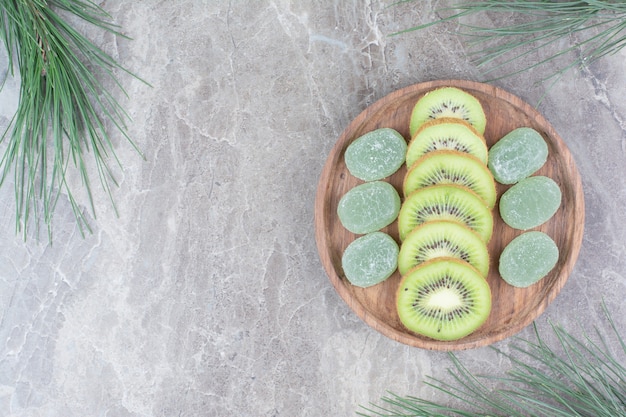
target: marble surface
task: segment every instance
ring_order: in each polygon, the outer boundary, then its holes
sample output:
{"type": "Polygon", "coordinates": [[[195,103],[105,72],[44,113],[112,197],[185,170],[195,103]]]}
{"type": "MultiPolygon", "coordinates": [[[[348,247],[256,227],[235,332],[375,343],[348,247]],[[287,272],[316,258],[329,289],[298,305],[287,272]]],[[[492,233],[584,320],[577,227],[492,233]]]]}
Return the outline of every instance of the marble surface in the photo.
{"type": "MultiPolygon", "coordinates": [[[[448,354],[415,349],[390,340],[365,325],[336,294],[318,259],[313,226],[316,185],[328,152],[347,124],[369,104],[395,90],[417,82],[448,78],[483,80],[454,23],[393,37],[391,33],[434,18],[433,10],[451,2],[419,1],[395,6],[380,1],[268,1],[254,2],[108,0],[100,2],[131,41],[83,27],[92,39],[151,84],[151,88],[120,72],[128,97],[114,91],[133,119],[128,131],[146,157],[142,160],[117,132],[113,135],[124,169],[117,173],[120,186],[113,190],[119,216],[95,185],[96,218],[88,217],[94,233],[83,238],[76,227],[69,204],[61,199],[56,210],[54,244],[31,234],[25,242],[15,232],[15,204],[10,183],[0,189],[0,416],[99,416],[114,417],[177,416],[348,416],[388,392],[442,398],[424,383],[429,376],[447,379],[448,354]]],[[[605,334],[609,328],[602,315],[602,299],[622,330],[626,322],[626,231],[624,211],[626,204],[626,98],[626,50],[597,63],[569,73],[550,90],[534,82],[554,69],[550,66],[493,83],[534,104],[545,94],[539,108],[570,147],[582,176],[586,206],[585,235],[577,266],[561,293],[536,323],[550,341],[549,323],[558,323],[577,335],[596,326],[605,334]]],[[[511,365],[487,347],[458,353],[468,368],[498,374],[511,365]]],[[[19,80],[9,79],[0,97],[0,125],[6,126],[16,105],[19,80]]],[[[510,339],[495,344],[508,352],[510,339]]],[[[6,71],[6,56],[1,57],[2,72],[6,71]]],[[[532,337],[531,327],[519,334],[532,337]]]]}

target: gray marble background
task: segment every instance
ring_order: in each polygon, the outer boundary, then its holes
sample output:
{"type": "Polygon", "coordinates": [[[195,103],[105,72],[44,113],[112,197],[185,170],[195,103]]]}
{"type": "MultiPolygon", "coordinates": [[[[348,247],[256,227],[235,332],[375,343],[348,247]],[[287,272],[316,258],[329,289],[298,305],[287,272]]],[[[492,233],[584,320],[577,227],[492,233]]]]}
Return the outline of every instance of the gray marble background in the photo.
{"type": "MultiPolygon", "coordinates": [[[[100,1],[132,41],[84,28],[92,39],[153,86],[119,73],[129,96],[113,90],[132,118],[128,132],[145,154],[145,161],[116,133],[112,134],[125,169],[117,173],[120,184],[114,191],[119,217],[95,184],[97,218],[90,218],[93,234],[81,238],[66,200],[59,203],[56,214],[54,243],[16,235],[12,183],[0,188],[0,416],[127,417],[158,416],[349,416],[371,401],[376,402],[387,390],[437,399],[442,397],[423,383],[430,376],[447,379],[448,354],[407,347],[390,340],[365,325],[336,294],[318,259],[313,226],[316,185],[327,154],[347,124],[368,105],[397,89],[422,81],[447,78],[483,80],[453,24],[391,37],[392,32],[436,18],[433,10],[451,2],[419,1],[395,6],[380,1],[201,1],[100,1]]],[[[550,90],[534,82],[554,70],[553,65],[493,83],[534,104],[545,94],[539,108],[570,147],[582,175],[587,210],[583,246],[575,270],[563,290],[536,323],[550,341],[549,322],[559,323],[576,335],[597,326],[606,334],[608,327],[600,305],[603,299],[622,330],[626,321],[626,229],[625,98],[626,68],[624,51],[568,74],[550,90]]],[[[498,374],[511,364],[486,347],[459,353],[459,358],[471,369],[498,374]]],[[[19,80],[9,79],[0,97],[0,124],[5,127],[17,104],[19,80]]],[[[495,345],[508,352],[510,339],[495,345]]],[[[531,337],[531,327],[519,335],[531,337]]],[[[6,72],[6,55],[0,61],[6,72]]]]}

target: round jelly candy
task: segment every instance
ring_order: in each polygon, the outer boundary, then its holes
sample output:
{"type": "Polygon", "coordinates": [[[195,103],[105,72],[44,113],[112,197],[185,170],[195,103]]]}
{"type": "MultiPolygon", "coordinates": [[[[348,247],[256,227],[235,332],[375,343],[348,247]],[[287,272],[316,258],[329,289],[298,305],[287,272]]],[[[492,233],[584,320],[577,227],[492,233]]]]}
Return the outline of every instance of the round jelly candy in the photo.
{"type": "Polygon", "coordinates": [[[382,179],[393,174],[401,167],[405,160],[407,144],[402,135],[395,130],[390,128],[381,128],[365,134],[358,138],[347,147],[344,156],[346,166],[352,175],[364,181],[373,181],[382,179]]]}
{"type": "Polygon", "coordinates": [[[554,267],[558,261],[559,251],[554,241],[549,236],[542,232],[536,231],[532,231],[521,234],[510,242],[503,250],[499,260],[499,271],[502,278],[508,283],[516,287],[528,287],[546,276],[554,267]]]}
{"type": "Polygon", "coordinates": [[[534,129],[527,127],[522,127],[514,130],[503,137],[490,148],[488,158],[488,166],[492,173],[496,181],[502,184],[513,184],[531,175],[544,165],[548,156],[548,147],[542,136],[534,129]]]}
{"type": "Polygon", "coordinates": [[[543,176],[532,176],[522,180],[504,192],[500,199],[499,208],[502,219],[505,223],[514,228],[522,230],[527,230],[543,224],[555,214],[561,203],[561,192],[559,186],[550,178],[543,176]]]}
{"type": "Polygon", "coordinates": [[[389,225],[397,218],[401,205],[401,201],[398,193],[394,187],[386,182],[378,181],[364,183],[351,189],[343,196],[339,202],[337,210],[338,216],[343,226],[350,231],[356,234],[364,234],[379,230],[389,225]]]}
{"type": "Polygon", "coordinates": [[[379,283],[383,281],[393,274],[397,268],[397,263],[399,251],[398,244],[388,234],[381,232],[373,232],[360,237],[352,242],[345,250],[342,257],[342,266],[346,277],[353,285],[361,287],[368,287],[379,283]]]}

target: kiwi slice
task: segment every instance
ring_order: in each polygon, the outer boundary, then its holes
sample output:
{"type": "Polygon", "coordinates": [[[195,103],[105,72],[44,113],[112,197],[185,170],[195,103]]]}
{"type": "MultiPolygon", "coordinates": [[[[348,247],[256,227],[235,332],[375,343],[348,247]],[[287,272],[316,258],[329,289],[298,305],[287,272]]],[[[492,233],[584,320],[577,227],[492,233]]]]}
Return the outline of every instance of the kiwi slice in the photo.
{"type": "Polygon", "coordinates": [[[444,220],[453,221],[464,225],[475,231],[485,243],[490,241],[493,229],[493,216],[492,212],[478,195],[464,187],[452,184],[436,185],[416,190],[408,196],[402,205],[398,218],[398,227],[400,239],[404,240],[409,233],[418,226],[429,221],[444,220]]]}
{"type": "Polygon", "coordinates": [[[447,221],[432,221],[419,226],[406,236],[401,245],[398,257],[398,269],[401,275],[404,275],[417,265],[438,257],[451,257],[467,262],[477,269],[482,276],[487,276],[489,268],[489,255],[486,243],[472,230],[458,223],[447,221]]]}
{"type": "Polygon", "coordinates": [[[489,209],[494,207],[497,198],[495,183],[493,176],[485,164],[476,158],[468,154],[456,151],[441,150],[428,153],[414,163],[405,176],[403,187],[404,196],[407,196],[418,189],[433,185],[444,184],[455,184],[467,187],[481,197],[489,209]]]}
{"type": "Polygon", "coordinates": [[[416,102],[411,114],[409,127],[411,138],[416,133],[420,126],[429,120],[444,117],[455,117],[466,121],[476,128],[481,134],[484,134],[486,125],[486,116],[483,108],[479,100],[468,92],[455,87],[441,87],[427,93],[416,102]]]}
{"type": "Polygon", "coordinates": [[[468,123],[462,120],[453,118],[441,118],[426,122],[416,133],[410,142],[406,154],[406,166],[410,168],[414,162],[427,153],[432,151],[448,149],[466,153],[474,156],[479,159],[482,163],[487,164],[488,160],[488,150],[485,139],[481,134],[468,123]]]}
{"type": "Polygon", "coordinates": [[[491,310],[491,293],[489,285],[476,269],[465,262],[447,258],[439,258],[423,264],[415,268],[402,278],[396,296],[397,309],[400,320],[406,328],[417,334],[443,341],[456,340],[473,333],[487,320],[491,310]]]}

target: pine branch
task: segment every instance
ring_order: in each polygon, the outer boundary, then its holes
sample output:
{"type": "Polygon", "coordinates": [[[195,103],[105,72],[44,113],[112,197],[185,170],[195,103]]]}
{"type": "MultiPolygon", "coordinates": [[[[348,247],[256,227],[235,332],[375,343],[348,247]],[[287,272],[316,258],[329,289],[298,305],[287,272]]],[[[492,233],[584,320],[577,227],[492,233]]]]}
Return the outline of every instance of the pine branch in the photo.
{"type": "Polygon", "coordinates": [[[535,327],[535,340],[515,338],[509,354],[493,348],[512,363],[512,368],[504,376],[492,375],[473,375],[454,354],[450,354],[454,366],[450,372],[452,379],[450,383],[434,379],[427,384],[448,398],[466,404],[463,409],[414,397],[391,394],[381,399],[382,405],[372,404],[356,414],[369,417],[418,416],[446,417],[453,416],[492,416],[513,417],[542,416],[567,417],[580,416],[613,417],[626,415],[626,368],[622,363],[626,350],[626,343],[618,331],[608,311],[603,306],[611,331],[618,344],[612,348],[597,329],[595,339],[585,333],[579,338],[559,326],[553,324],[550,328],[556,340],[555,346],[549,345],[541,336],[535,327]]]}
{"type": "MultiPolygon", "coordinates": [[[[569,70],[590,64],[605,56],[615,54],[626,45],[626,1],[622,0],[555,1],[541,0],[486,0],[459,2],[452,6],[437,10],[438,15],[443,16],[437,20],[403,30],[395,35],[423,29],[446,22],[457,22],[461,29],[460,33],[466,40],[470,50],[470,54],[489,81],[497,80],[533,70],[533,69],[565,58],[565,63],[557,63],[555,70],[537,82],[556,81],[569,70]],[[498,27],[480,26],[463,23],[470,17],[479,17],[485,13],[514,17],[514,23],[498,27]],[[533,61],[532,55],[547,50],[547,56],[533,61]],[[492,75],[501,70],[502,75],[492,75]],[[562,40],[568,46],[562,48],[562,40]]],[[[412,0],[404,0],[399,3],[405,3],[412,0]]]]}
{"type": "Polygon", "coordinates": [[[75,198],[69,179],[79,177],[87,195],[90,214],[95,218],[95,213],[90,174],[86,157],[93,157],[99,181],[115,207],[110,187],[117,185],[110,164],[112,160],[121,167],[104,122],[109,121],[125,138],[140,153],[126,131],[127,114],[98,77],[107,76],[126,94],[115,74],[118,70],[137,77],[71,26],[63,16],[69,14],[113,35],[126,38],[115,25],[108,22],[110,16],[101,8],[90,1],[70,0],[0,0],[0,35],[9,56],[8,66],[12,76],[17,69],[21,80],[18,109],[1,139],[6,149],[0,160],[0,186],[13,180],[16,206],[16,232],[22,232],[25,240],[30,226],[35,226],[38,235],[41,220],[45,224],[49,240],[52,241],[52,226],[56,205],[61,198],[66,198],[72,207],[80,233],[91,232],[85,208],[75,198]]]}

